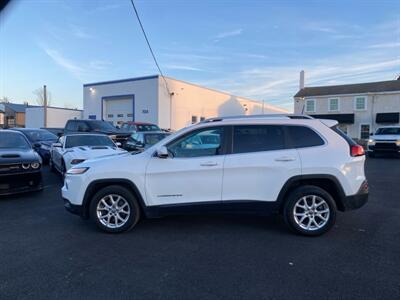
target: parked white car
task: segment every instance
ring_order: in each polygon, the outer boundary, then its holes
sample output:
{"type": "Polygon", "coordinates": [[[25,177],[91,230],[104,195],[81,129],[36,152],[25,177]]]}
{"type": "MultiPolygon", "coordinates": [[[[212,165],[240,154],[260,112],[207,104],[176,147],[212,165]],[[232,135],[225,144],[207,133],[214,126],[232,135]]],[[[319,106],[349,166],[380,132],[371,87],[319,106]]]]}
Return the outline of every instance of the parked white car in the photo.
{"type": "Polygon", "coordinates": [[[368,142],[368,155],[371,157],[375,157],[375,154],[380,153],[395,153],[400,154],[400,126],[385,126],[377,129],[374,135],[371,135],[368,142]]]}
{"type": "Polygon", "coordinates": [[[128,152],[117,147],[119,146],[113,142],[111,138],[106,135],[98,134],[71,134],[60,137],[57,143],[52,144],[51,151],[50,166],[52,170],[56,170],[62,174],[62,175],[73,166],[83,162],[89,159],[105,156],[121,154],[128,152]]]}
{"type": "Polygon", "coordinates": [[[359,208],[368,201],[368,186],[364,172],[365,150],[337,128],[337,121],[312,119],[304,116],[284,115],[280,116],[262,116],[210,119],[184,129],[166,138],[139,154],[126,154],[111,158],[105,157],[84,162],[68,170],[62,191],[66,209],[85,218],[91,218],[100,229],[109,232],[120,232],[132,229],[142,216],[153,217],[190,212],[196,213],[210,211],[248,213],[267,215],[271,213],[282,214],[289,227],[296,232],[306,235],[319,235],[329,230],[335,223],[337,211],[344,211],[359,208]]]}

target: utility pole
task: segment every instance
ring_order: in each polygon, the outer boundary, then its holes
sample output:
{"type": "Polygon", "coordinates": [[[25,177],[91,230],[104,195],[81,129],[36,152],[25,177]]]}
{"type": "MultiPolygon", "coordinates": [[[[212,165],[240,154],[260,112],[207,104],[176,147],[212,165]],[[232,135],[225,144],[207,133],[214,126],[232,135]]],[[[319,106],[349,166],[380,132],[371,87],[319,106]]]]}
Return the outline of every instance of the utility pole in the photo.
{"type": "Polygon", "coordinates": [[[46,129],[47,125],[47,92],[46,85],[44,85],[43,88],[43,94],[44,102],[43,100],[44,104],[43,106],[44,114],[44,126],[46,129]]]}

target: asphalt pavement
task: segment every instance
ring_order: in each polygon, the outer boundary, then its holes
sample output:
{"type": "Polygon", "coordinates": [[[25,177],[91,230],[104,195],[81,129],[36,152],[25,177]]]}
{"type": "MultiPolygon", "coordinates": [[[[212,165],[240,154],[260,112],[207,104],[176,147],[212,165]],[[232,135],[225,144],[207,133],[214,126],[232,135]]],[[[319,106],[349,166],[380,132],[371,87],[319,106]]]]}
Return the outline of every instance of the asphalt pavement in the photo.
{"type": "Polygon", "coordinates": [[[42,192],[0,199],[0,299],[7,299],[189,299],[400,299],[400,158],[377,158],[367,160],[366,171],[370,186],[370,199],[366,206],[358,210],[339,214],[334,228],[324,236],[313,238],[294,235],[286,227],[281,217],[237,216],[221,215],[168,217],[141,221],[132,232],[115,235],[99,232],[92,224],[66,212],[60,195],[61,179],[46,168],[44,172],[46,189],[42,192]]]}

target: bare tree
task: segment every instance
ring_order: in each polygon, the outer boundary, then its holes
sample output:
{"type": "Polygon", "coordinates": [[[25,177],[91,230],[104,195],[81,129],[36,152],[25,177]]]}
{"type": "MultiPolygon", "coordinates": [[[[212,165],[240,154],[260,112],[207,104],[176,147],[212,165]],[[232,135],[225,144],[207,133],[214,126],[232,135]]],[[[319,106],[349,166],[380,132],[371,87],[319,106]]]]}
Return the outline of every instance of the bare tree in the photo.
{"type": "MultiPolygon", "coordinates": [[[[33,90],[33,94],[35,94],[37,98],[36,99],[37,104],[40,104],[38,105],[43,106],[44,104],[44,90],[42,86],[41,88],[37,89],[34,92],[33,90]]],[[[52,101],[51,93],[47,88],[47,105],[51,105],[51,99],[52,101]]]]}
{"type": "Polygon", "coordinates": [[[2,97],[0,100],[0,102],[8,103],[9,102],[9,98],[7,97],[2,97]]]}

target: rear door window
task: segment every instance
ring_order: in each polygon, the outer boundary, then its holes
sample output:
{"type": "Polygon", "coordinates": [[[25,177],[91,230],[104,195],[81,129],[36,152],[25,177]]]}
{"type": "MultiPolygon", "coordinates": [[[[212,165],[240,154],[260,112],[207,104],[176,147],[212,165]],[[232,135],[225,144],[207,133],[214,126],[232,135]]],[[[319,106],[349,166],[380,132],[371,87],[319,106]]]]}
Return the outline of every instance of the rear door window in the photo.
{"type": "Polygon", "coordinates": [[[272,125],[244,125],[240,126],[234,126],[233,131],[233,147],[232,152],[233,154],[265,151],[285,149],[285,136],[284,131],[282,126],[272,125]]]}
{"type": "Polygon", "coordinates": [[[288,135],[288,148],[301,148],[319,146],[325,143],[323,139],[316,132],[310,128],[305,126],[300,126],[294,125],[292,126],[286,126],[286,130],[288,135]]]}

